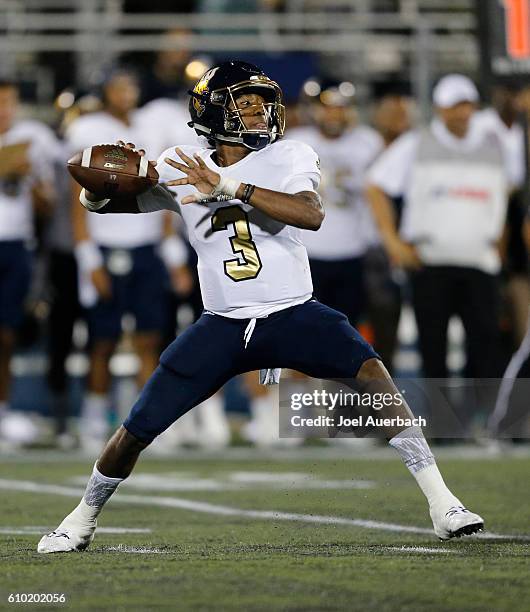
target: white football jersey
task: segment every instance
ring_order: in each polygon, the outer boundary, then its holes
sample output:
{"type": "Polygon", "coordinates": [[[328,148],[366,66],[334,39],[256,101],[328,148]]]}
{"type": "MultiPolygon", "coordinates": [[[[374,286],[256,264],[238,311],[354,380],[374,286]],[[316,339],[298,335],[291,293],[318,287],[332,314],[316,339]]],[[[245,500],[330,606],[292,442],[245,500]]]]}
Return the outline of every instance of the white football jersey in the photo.
{"type": "Polygon", "coordinates": [[[20,179],[0,179],[0,240],[29,240],[33,235],[33,212],[31,190],[33,184],[38,180],[53,181],[53,164],[57,142],[56,138],[52,130],[43,123],[32,120],[19,120],[8,131],[0,135],[0,148],[20,143],[29,143],[29,150],[28,155],[31,166],[31,170],[29,175],[20,179]]]}
{"type": "Polygon", "coordinates": [[[320,159],[322,178],[319,190],[326,209],[326,216],[319,232],[303,231],[303,239],[310,257],[321,260],[337,260],[361,256],[369,246],[377,242],[375,225],[363,194],[366,170],[383,149],[384,144],[380,135],[370,127],[360,126],[349,130],[339,137],[334,139],[327,138],[315,127],[310,126],[292,129],[287,135],[308,144],[315,150],[320,159]]]}
{"type": "MultiPolygon", "coordinates": [[[[187,228],[189,239],[198,256],[198,271],[203,302],[206,309],[222,316],[241,319],[266,316],[274,312],[302,303],[310,298],[313,290],[307,254],[301,238],[302,230],[274,220],[255,208],[238,200],[205,205],[195,204],[181,205],[181,213],[187,228]]],[[[282,140],[259,151],[254,151],[238,162],[227,167],[218,167],[212,159],[212,149],[186,146],[180,147],[187,156],[200,155],[207,165],[219,174],[264,188],[291,194],[303,191],[316,191],[320,178],[317,155],[308,145],[290,140],[282,140]]],[[[163,161],[165,157],[177,159],[173,147],[162,153],[157,166],[162,182],[182,178],[182,173],[163,161]]],[[[179,202],[186,195],[197,192],[193,186],[171,187],[179,202]]]]}
{"type": "MultiPolygon", "coordinates": [[[[131,117],[131,124],[127,125],[105,112],[98,112],[85,115],[74,121],[69,128],[66,135],[70,150],[72,155],[92,145],[107,143],[114,143],[120,140],[133,143],[139,148],[144,148],[150,159],[156,158],[160,151],[155,151],[156,141],[143,124],[138,119],[134,112],[131,117]]],[[[163,230],[163,218],[164,212],[160,211],[147,216],[131,214],[111,214],[103,216],[96,213],[88,212],[88,230],[93,241],[102,246],[117,248],[131,248],[160,242],[163,230]]]]}

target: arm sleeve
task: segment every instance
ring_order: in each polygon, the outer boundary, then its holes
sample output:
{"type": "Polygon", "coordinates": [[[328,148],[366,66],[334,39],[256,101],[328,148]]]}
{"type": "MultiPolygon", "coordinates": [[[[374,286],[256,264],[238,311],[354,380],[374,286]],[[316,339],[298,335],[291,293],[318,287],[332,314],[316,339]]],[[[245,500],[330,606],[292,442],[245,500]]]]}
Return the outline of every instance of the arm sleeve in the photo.
{"type": "Polygon", "coordinates": [[[98,210],[92,211],[98,214],[119,213],[126,213],[130,214],[141,213],[148,213],[163,210],[169,210],[180,214],[180,208],[172,192],[162,185],[156,185],[135,198],[118,198],[112,199],[104,206],[98,210]]]}
{"type": "Polygon", "coordinates": [[[161,210],[169,210],[181,214],[180,207],[173,192],[165,186],[158,184],[147,191],[137,196],[136,200],[138,204],[139,212],[145,213],[158,211],[161,210]]]}
{"type": "Polygon", "coordinates": [[[292,141],[286,149],[286,151],[291,163],[291,170],[289,174],[282,183],[280,190],[285,193],[292,194],[298,193],[302,191],[317,191],[320,183],[320,164],[318,156],[311,147],[303,143],[292,141]]]}
{"type": "Polygon", "coordinates": [[[411,170],[415,159],[419,141],[419,134],[415,132],[410,132],[400,137],[383,152],[377,159],[371,167],[367,175],[367,183],[372,184],[380,188],[388,195],[392,197],[397,197],[401,196],[406,192],[411,170]]]}

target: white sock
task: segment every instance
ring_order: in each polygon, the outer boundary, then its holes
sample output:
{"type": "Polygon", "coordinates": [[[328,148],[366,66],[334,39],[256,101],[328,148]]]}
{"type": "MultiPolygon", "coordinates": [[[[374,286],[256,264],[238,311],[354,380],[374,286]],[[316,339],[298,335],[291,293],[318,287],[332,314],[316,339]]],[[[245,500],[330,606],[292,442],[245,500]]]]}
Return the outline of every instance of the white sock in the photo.
{"type": "Polygon", "coordinates": [[[194,409],[197,415],[199,423],[199,444],[206,446],[214,445],[222,448],[230,443],[230,430],[224,407],[224,399],[221,393],[216,393],[203,402],[194,409]]]}
{"type": "Polygon", "coordinates": [[[270,395],[270,394],[253,398],[251,399],[250,408],[252,418],[251,426],[257,443],[269,444],[277,442],[279,438],[279,427],[278,416],[274,408],[274,404],[270,395]]]}
{"type": "Polygon", "coordinates": [[[81,435],[85,434],[100,437],[106,437],[109,428],[108,419],[108,415],[110,407],[110,399],[108,395],[89,392],[85,396],[82,404],[81,415],[82,427],[84,431],[80,431],[81,435]]]}
{"type": "Polygon", "coordinates": [[[124,479],[107,477],[100,473],[95,464],[83,497],[78,506],[65,518],[61,524],[63,526],[70,524],[92,527],[105,504],[114,492],[118,486],[124,479]]]}
{"type": "Polygon", "coordinates": [[[440,473],[428,444],[420,427],[410,427],[401,432],[388,442],[396,450],[415,479],[426,497],[430,507],[440,504],[451,506],[462,504],[451,492],[446,485],[440,473]]]}

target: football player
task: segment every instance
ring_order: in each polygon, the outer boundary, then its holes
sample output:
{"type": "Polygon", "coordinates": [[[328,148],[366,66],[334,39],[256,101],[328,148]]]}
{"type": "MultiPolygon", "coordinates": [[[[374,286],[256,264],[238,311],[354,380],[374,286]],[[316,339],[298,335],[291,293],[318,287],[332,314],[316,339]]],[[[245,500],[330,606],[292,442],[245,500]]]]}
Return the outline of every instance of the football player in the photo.
{"type": "MultiPolygon", "coordinates": [[[[108,436],[109,391],[111,383],[109,363],[122,333],[122,316],[130,311],[135,317],[134,347],[140,361],[138,384],[143,386],[157,364],[162,332],[165,326],[166,271],[160,255],[173,275],[185,264],[186,250],[175,234],[169,213],[157,212],[144,219],[133,215],[101,217],[75,204],[73,208],[73,229],[79,276],[80,300],[87,312],[90,341],[90,369],[85,397],[82,406],[79,432],[82,448],[97,456],[108,436]]],[[[71,151],[76,152],[90,146],[96,139],[102,142],[115,142],[120,136],[131,142],[142,139],[150,151],[156,149],[157,141],[151,142],[149,133],[138,119],[136,108],[140,92],[135,75],[128,70],[117,68],[108,73],[101,84],[103,107],[101,111],[84,115],[70,124],[66,136],[71,151]]],[[[79,187],[74,183],[73,193],[74,203],[79,199],[79,187]]],[[[120,150],[116,148],[114,161],[120,161],[120,150]]]]}
{"type": "MultiPolygon", "coordinates": [[[[36,216],[48,220],[54,204],[52,157],[56,146],[56,139],[49,127],[38,121],[18,118],[19,92],[16,83],[6,80],[0,80],[0,437],[12,438],[12,429],[7,426],[10,376],[10,360],[15,346],[16,332],[24,317],[24,304],[28,293],[32,271],[32,253],[28,246],[34,236],[34,220],[36,216]]],[[[20,416],[21,429],[30,430],[31,424],[20,416]]]]}
{"type": "Polygon", "coordinates": [[[356,125],[355,98],[355,87],[351,82],[312,78],[304,84],[302,102],[308,112],[312,125],[292,129],[286,136],[310,145],[320,158],[321,181],[319,192],[326,204],[326,216],[319,232],[303,231],[302,238],[308,252],[315,295],[321,301],[347,315],[350,323],[354,326],[358,323],[363,307],[363,257],[371,243],[375,241],[376,230],[363,191],[366,170],[383,149],[383,140],[374,129],[363,125],[356,125]]]}
{"type": "MultiPolygon", "coordinates": [[[[116,488],[131,472],[142,450],[174,421],[217,390],[231,377],[252,370],[263,370],[269,379],[275,378],[280,367],[295,369],[316,378],[354,379],[360,385],[378,385],[399,398],[398,391],[376,353],[349,323],[345,315],[314,300],[307,253],[301,239],[301,229],[318,231],[325,214],[317,191],[320,175],[317,155],[307,144],[283,139],[284,111],[281,88],[254,65],[239,61],[229,61],[213,67],[201,78],[191,93],[190,110],[193,126],[205,140],[204,146],[176,148],[165,151],[157,162],[162,183],[131,200],[113,200],[82,191],[80,198],[85,207],[102,212],[146,212],[166,208],[181,212],[186,224],[190,240],[198,255],[198,269],[205,308],[204,314],[165,350],[156,369],[122,426],[118,429],[95,464],[82,500],[55,530],[41,539],[37,550],[43,553],[78,551],[88,547],[93,538],[99,513],[116,488]]],[[[436,534],[443,539],[478,531],[483,527],[483,518],[467,510],[446,486],[420,428],[392,426],[384,429],[389,442],[398,452],[426,495],[436,534]]],[[[412,419],[412,413],[402,400],[377,412],[380,417],[412,419]]]]}

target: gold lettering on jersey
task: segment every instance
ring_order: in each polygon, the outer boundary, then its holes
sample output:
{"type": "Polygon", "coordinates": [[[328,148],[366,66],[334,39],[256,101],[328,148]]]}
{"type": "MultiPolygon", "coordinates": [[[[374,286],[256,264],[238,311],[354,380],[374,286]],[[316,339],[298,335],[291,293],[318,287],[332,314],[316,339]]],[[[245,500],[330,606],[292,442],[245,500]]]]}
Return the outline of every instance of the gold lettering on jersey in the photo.
{"type": "Polygon", "coordinates": [[[256,246],[252,238],[248,216],[247,213],[239,206],[235,205],[217,209],[212,218],[212,231],[222,231],[227,230],[229,224],[233,224],[235,235],[230,238],[231,247],[234,254],[238,255],[243,259],[242,263],[239,258],[226,260],[223,262],[226,275],[236,282],[253,279],[257,277],[263,266],[256,246]]]}

